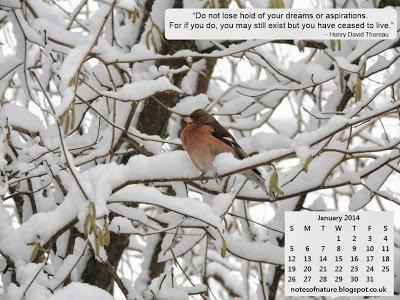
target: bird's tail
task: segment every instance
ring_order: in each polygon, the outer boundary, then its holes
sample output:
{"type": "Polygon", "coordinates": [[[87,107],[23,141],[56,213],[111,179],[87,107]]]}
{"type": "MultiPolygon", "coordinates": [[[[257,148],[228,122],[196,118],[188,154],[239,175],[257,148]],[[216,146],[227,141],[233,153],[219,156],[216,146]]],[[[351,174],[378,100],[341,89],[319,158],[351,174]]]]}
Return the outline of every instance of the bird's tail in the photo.
{"type": "Polygon", "coordinates": [[[265,185],[265,181],[260,172],[256,169],[252,169],[245,172],[244,171],[244,175],[251,181],[254,182],[267,193],[268,193],[267,189],[265,185]]]}

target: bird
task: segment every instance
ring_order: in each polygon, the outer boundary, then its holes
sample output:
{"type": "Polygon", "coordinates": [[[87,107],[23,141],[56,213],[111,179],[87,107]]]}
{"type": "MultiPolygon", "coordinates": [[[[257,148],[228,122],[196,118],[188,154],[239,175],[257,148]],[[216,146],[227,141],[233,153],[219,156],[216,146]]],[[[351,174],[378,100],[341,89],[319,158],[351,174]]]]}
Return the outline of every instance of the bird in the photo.
{"type": "MultiPolygon", "coordinates": [[[[201,171],[200,177],[202,177],[208,172],[214,170],[213,163],[216,156],[221,153],[232,153],[236,158],[241,159],[248,157],[245,151],[240,146],[233,137],[213,116],[203,109],[196,109],[188,116],[183,117],[186,123],[185,127],[181,132],[180,137],[183,148],[189,155],[195,167],[201,171]]],[[[248,179],[254,182],[266,192],[265,181],[260,172],[255,168],[242,172],[248,179]]]]}

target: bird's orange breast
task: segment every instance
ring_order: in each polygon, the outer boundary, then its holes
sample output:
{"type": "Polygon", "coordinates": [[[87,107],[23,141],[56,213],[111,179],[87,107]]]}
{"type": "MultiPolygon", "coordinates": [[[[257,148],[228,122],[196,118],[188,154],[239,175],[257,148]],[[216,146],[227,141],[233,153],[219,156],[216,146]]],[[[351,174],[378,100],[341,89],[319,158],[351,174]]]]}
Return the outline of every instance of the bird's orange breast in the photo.
{"type": "Polygon", "coordinates": [[[184,148],[188,153],[195,166],[203,172],[207,172],[213,168],[213,162],[215,158],[219,153],[228,152],[233,152],[232,148],[227,145],[213,136],[210,127],[205,125],[189,124],[181,131],[181,140],[184,148]]]}

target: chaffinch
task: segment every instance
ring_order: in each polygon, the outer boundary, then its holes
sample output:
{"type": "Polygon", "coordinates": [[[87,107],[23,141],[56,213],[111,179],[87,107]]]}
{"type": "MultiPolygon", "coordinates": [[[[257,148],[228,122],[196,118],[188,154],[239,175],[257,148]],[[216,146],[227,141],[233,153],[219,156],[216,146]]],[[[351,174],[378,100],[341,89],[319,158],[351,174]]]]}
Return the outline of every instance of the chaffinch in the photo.
{"type": "MultiPolygon", "coordinates": [[[[197,109],[190,114],[190,116],[183,118],[187,124],[181,133],[180,137],[184,148],[188,153],[194,165],[202,172],[201,176],[213,169],[213,161],[218,154],[227,152],[233,154],[236,158],[243,159],[249,157],[238,144],[232,135],[211,115],[203,109],[197,109]]],[[[265,182],[258,170],[254,168],[243,173],[248,179],[254,182],[266,192],[265,182]]]]}

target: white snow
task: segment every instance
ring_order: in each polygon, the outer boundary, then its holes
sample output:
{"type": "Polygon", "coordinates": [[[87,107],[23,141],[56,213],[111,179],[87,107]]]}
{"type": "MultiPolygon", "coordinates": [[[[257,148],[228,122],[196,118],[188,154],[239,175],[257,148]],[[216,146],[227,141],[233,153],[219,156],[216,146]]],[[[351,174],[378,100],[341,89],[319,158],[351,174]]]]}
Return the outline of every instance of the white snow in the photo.
{"type": "Polygon", "coordinates": [[[52,296],[47,299],[50,300],[106,300],[115,300],[110,294],[103,290],[94,286],[88,284],[82,283],[78,283],[74,282],[55,292],[52,296]]]}
{"type": "Polygon", "coordinates": [[[28,131],[37,133],[41,132],[44,128],[43,124],[39,118],[34,114],[24,107],[11,103],[3,105],[0,109],[0,120],[5,124],[9,124],[10,126],[14,126],[25,129],[28,131]]]}
{"type": "Polygon", "coordinates": [[[244,258],[250,261],[269,263],[283,265],[284,263],[284,248],[267,243],[255,242],[246,242],[242,239],[238,240],[231,237],[227,235],[223,235],[227,245],[228,251],[234,255],[244,258]]]}
{"type": "Polygon", "coordinates": [[[361,68],[357,65],[352,64],[343,57],[339,56],[337,56],[336,58],[335,56],[335,61],[336,61],[339,67],[340,68],[346,71],[354,73],[358,73],[360,69],[361,68]]]}
{"type": "Polygon", "coordinates": [[[162,194],[159,190],[141,185],[131,185],[117,192],[111,197],[110,202],[129,202],[151,204],[162,207],[181,214],[187,216],[200,220],[216,228],[222,229],[221,221],[218,216],[216,216],[208,205],[196,200],[188,198],[181,198],[173,197],[162,194]]]}
{"type": "Polygon", "coordinates": [[[126,84],[116,92],[110,91],[105,91],[101,92],[102,95],[122,100],[130,101],[135,100],[141,100],[153,95],[158,92],[163,92],[167,91],[181,93],[180,89],[173,85],[171,83],[167,78],[163,76],[155,80],[144,80],[127,84],[126,84]]]}

